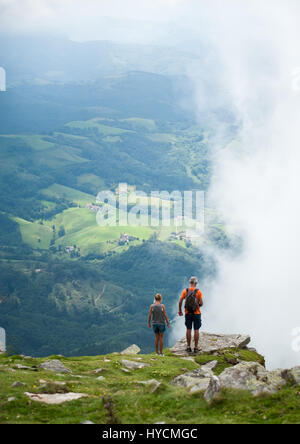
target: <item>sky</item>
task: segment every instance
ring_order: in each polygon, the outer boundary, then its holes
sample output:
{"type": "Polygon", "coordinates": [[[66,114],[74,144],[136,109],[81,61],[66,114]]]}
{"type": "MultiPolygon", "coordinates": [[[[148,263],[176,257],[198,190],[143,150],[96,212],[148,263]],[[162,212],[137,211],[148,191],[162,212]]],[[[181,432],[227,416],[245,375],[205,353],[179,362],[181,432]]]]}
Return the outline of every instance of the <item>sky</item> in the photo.
{"type": "MultiPolygon", "coordinates": [[[[211,51],[210,68],[215,77],[215,90],[204,85],[200,73],[187,66],[187,71],[195,86],[195,112],[199,118],[213,109],[217,95],[230,105],[241,124],[237,139],[228,146],[223,146],[227,135],[219,121],[214,122],[215,159],[212,184],[207,197],[209,203],[215,205],[232,232],[243,236],[245,248],[242,255],[235,259],[213,250],[219,269],[218,278],[211,282],[205,282],[206,304],[204,311],[204,329],[215,332],[238,333],[249,333],[255,346],[265,355],[270,368],[300,365],[300,352],[293,347],[300,324],[300,281],[299,274],[300,252],[299,220],[300,214],[300,176],[299,172],[300,158],[300,0],[84,0],[0,0],[0,27],[2,32],[19,33],[46,32],[65,35],[75,40],[103,39],[112,38],[118,41],[138,43],[173,44],[197,52],[197,46],[206,45],[211,51]]],[[[184,335],[184,326],[176,325],[177,337],[184,335]]]]}
{"type": "MultiPolygon", "coordinates": [[[[125,21],[141,21],[163,23],[175,21],[180,15],[180,11],[185,10],[186,4],[193,4],[195,1],[177,0],[88,0],[83,1],[77,0],[0,0],[0,22],[2,31],[9,32],[56,32],[64,34],[76,40],[105,39],[108,30],[103,28],[103,18],[108,18],[125,21]]],[[[131,39],[138,40],[143,40],[147,30],[142,27],[131,39]]],[[[120,32],[115,28],[116,39],[126,39],[126,30],[120,32]]],[[[154,32],[160,32],[154,27],[154,32]]]]}

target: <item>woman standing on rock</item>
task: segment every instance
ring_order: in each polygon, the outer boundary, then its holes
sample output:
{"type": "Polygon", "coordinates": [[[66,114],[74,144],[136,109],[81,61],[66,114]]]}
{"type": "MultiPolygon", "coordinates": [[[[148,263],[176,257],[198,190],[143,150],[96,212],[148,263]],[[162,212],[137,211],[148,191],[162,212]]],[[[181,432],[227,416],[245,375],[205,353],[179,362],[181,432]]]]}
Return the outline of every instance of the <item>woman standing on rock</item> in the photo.
{"type": "Polygon", "coordinates": [[[160,294],[156,294],[155,299],[155,303],[150,306],[148,321],[148,325],[151,329],[151,317],[152,319],[152,327],[155,334],[155,344],[156,354],[163,356],[163,341],[164,333],[166,328],[165,325],[165,320],[169,329],[170,325],[166,312],[165,305],[162,304],[162,297],[160,294]],[[159,351],[159,347],[160,349],[160,354],[159,351]]]}

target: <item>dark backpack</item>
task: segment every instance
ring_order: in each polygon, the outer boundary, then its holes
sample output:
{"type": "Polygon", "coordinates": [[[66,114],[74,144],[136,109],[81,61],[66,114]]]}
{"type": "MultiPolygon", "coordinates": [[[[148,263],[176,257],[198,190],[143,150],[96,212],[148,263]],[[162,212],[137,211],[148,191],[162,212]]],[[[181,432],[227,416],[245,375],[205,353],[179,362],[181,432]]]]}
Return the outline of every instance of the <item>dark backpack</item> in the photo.
{"type": "Polygon", "coordinates": [[[199,307],[199,303],[196,296],[198,291],[198,289],[193,290],[193,291],[187,288],[186,290],[187,294],[185,300],[185,310],[187,310],[188,314],[194,314],[195,312],[199,307]]]}

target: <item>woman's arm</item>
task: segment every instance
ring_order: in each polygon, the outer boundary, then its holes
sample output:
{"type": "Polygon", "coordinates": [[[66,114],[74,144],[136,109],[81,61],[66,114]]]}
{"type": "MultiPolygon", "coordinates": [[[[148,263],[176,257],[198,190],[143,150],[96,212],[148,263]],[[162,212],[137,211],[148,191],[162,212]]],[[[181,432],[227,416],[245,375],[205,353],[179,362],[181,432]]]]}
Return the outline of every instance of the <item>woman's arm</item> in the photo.
{"type": "Polygon", "coordinates": [[[151,324],[152,310],[153,309],[152,304],[150,307],[148,320],[148,324],[149,328],[151,328],[151,324]]]}
{"type": "Polygon", "coordinates": [[[170,327],[170,325],[166,312],[165,305],[162,305],[164,316],[166,320],[168,328],[170,327]]]}

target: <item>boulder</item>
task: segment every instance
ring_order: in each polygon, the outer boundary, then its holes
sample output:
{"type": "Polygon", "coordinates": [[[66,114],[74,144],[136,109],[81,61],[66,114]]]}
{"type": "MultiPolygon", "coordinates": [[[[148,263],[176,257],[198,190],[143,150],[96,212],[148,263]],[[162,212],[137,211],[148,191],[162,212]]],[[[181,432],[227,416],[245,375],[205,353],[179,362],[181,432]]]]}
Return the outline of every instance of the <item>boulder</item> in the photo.
{"type": "Polygon", "coordinates": [[[214,376],[212,370],[208,369],[203,370],[202,367],[191,372],[188,372],[178,376],[173,379],[172,384],[178,386],[188,388],[193,388],[192,392],[204,390],[207,388],[211,377],[214,376]]]}
{"type": "Polygon", "coordinates": [[[260,364],[256,362],[243,362],[243,361],[233,367],[226,368],[219,376],[221,387],[243,390],[248,390],[255,395],[266,393],[270,394],[274,393],[283,386],[286,382],[278,371],[268,371],[260,364]]]}
{"type": "MultiPolygon", "coordinates": [[[[250,335],[231,335],[213,334],[202,332],[200,332],[199,337],[199,341],[198,345],[199,353],[213,354],[221,350],[232,348],[244,348],[248,345],[251,340],[250,335]]],[[[171,352],[176,355],[181,356],[189,356],[189,353],[186,352],[186,338],[182,338],[171,348],[171,352]]],[[[194,346],[194,340],[191,345],[193,349],[194,346]]]]}
{"type": "Polygon", "coordinates": [[[49,360],[39,365],[39,368],[50,371],[58,373],[71,373],[71,370],[66,367],[63,363],[58,360],[49,360]]]}
{"type": "Polygon", "coordinates": [[[206,390],[204,395],[204,399],[209,403],[210,403],[217,397],[220,392],[221,388],[221,385],[218,377],[216,376],[214,376],[210,378],[209,384],[206,390]]]}
{"type": "Polygon", "coordinates": [[[151,365],[145,363],[139,362],[135,362],[127,360],[121,360],[121,364],[125,366],[127,368],[131,370],[133,370],[140,369],[146,367],[151,365]]]}
{"type": "Polygon", "coordinates": [[[33,394],[25,391],[25,395],[29,397],[31,400],[48,404],[62,404],[62,403],[71,401],[79,399],[83,397],[87,397],[88,395],[87,394],[79,393],[71,393],[73,392],[62,394],[33,394]]]}
{"type": "Polygon", "coordinates": [[[134,344],[132,345],[121,352],[122,355],[134,355],[138,354],[141,350],[137,345],[134,344]]]}
{"type": "Polygon", "coordinates": [[[195,386],[194,384],[190,390],[190,394],[191,393],[195,394],[193,393],[205,392],[207,389],[210,383],[210,379],[212,378],[204,378],[200,380],[199,381],[195,386]]]}

